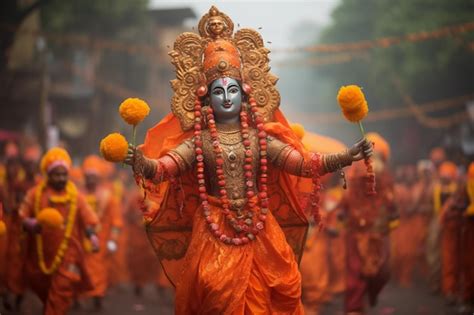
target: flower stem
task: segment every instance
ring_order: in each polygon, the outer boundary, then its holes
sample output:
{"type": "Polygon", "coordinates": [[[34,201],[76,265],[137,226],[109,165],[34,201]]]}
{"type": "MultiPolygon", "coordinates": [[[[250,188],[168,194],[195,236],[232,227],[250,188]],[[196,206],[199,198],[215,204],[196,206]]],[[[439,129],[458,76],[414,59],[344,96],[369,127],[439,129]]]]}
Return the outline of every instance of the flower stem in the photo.
{"type": "Polygon", "coordinates": [[[132,144],[135,148],[136,144],[136,125],[133,125],[132,138],[132,144]]]}
{"type": "Polygon", "coordinates": [[[364,128],[362,124],[362,121],[358,121],[359,128],[361,133],[362,137],[365,137],[365,132],[364,128]]]}

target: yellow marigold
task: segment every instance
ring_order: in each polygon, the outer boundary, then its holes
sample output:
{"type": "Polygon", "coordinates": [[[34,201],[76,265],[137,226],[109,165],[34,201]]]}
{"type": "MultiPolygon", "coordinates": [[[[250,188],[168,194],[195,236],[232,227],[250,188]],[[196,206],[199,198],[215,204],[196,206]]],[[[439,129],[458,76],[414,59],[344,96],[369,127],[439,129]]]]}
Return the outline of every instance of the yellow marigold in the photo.
{"type": "Polygon", "coordinates": [[[4,237],[2,236],[6,235],[6,229],[7,231],[6,224],[3,222],[5,221],[0,221],[0,237],[4,237]]]}
{"type": "Polygon", "coordinates": [[[338,102],[346,119],[352,122],[358,122],[366,116],[368,112],[368,105],[364,95],[360,87],[353,85],[347,86],[342,86],[339,91],[337,97],[338,102]]]}
{"type": "Polygon", "coordinates": [[[107,161],[114,162],[122,162],[126,157],[128,149],[128,143],[124,136],[118,133],[112,133],[107,136],[101,140],[100,145],[100,150],[101,154],[107,161]]]}
{"type": "Polygon", "coordinates": [[[297,136],[300,140],[304,137],[305,131],[304,126],[300,124],[296,123],[290,124],[293,131],[297,136]]]}
{"type": "Polygon", "coordinates": [[[63,226],[64,220],[63,216],[61,214],[57,209],[48,207],[41,210],[37,215],[37,219],[39,223],[43,226],[49,227],[52,228],[60,228],[63,226]]]}
{"type": "Polygon", "coordinates": [[[149,114],[150,110],[148,104],[144,101],[138,98],[129,98],[122,102],[119,108],[119,112],[121,116],[128,124],[132,125],[136,125],[142,121],[149,114]]]}

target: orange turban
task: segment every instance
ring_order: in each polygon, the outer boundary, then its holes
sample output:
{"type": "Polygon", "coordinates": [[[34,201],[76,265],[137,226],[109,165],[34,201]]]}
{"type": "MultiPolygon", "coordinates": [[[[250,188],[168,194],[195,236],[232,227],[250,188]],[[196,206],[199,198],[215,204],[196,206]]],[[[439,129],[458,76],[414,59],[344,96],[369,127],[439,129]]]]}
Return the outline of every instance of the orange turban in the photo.
{"type": "Polygon", "coordinates": [[[65,149],[58,147],[54,147],[49,150],[46,153],[42,158],[40,166],[41,172],[45,175],[55,168],[55,167],[62,166],[69,170],[72,164],[71,159],[68,153],[65,149]]]}
{"type": "Polygon", "coordinates": [[[390,157],[390,146],[386,140],[379,134],[374,132],[366,133],[366,137],[369,141],[374,143],[374,152],[380,154],[384,161],[388,161],[390,157]]]}
{"type": "Polygon", "coordinates": [[[89,155],[84,159],[82,167],[84,174],[92,173],[97,175],[102,176],[104,172],[104,162],[99,156],[95,155],[89,155]]]}
{"type": "Polygon", "coordinates": [[[449,178],[453,180],[456,179],[458,172],[457,165],[450,161],[445,161],[440,165],[439,172],[440,177],[444,177],[449,178]]]}

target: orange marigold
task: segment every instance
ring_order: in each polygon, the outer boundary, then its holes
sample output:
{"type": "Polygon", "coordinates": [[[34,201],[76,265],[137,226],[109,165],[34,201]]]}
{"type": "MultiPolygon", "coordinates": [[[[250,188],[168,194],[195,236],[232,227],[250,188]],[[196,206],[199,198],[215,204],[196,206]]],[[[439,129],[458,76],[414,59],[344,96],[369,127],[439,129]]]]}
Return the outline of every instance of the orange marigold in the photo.
{"type": "Polygon", "coordinates": [[[37,219],[39,223],[43,226],[49,227],[52,228],[60,228],[62,227],[64,223],[64,219],[60,212],[57,209],[48,207],[41,210],[37,215],[37,219]]]}
{"type": "Polygon", "coordinates": [[[128,124],[132,125],[136,125],[141,122],[144,118],[148,116],[150,109],[146,102],[138,98],[129,98],[122,102],[119,108],[119,112],[121,116],[128,124]]]}
{"type": "Polygon", "coordinates": [[[4,236],[5,234],[6,236],[6,229],[7,231],[6,224],[3,222],[5,221],[0,221],[0,237],[4,236]]]}
{"type": "Polygon", "coordinates": [[[337,97],[338,102],[346,119],[352,122],[358,122],[366,116],[368,112],[368,105],[364,95],[360,87],[356,85],[351,85],[347,86],[342,86],[339,91],[337,97]]]}
{"type": "Polygon", "coordinates": [[[300,124],[296,123],[292,123],[294,124],[291,124],[291,128],[296,135],[300,140],[304,137],[305,131],[304,126],[300,124]]]}
{"type": "Polygon", "coordinates": [[[128,143],[124,136],[118,133],[112,133],[107,136],[101,140],[100,145],[100,151],[105,160],[112,162],[122,162],[126,157],[128,149],[128,143]]]}

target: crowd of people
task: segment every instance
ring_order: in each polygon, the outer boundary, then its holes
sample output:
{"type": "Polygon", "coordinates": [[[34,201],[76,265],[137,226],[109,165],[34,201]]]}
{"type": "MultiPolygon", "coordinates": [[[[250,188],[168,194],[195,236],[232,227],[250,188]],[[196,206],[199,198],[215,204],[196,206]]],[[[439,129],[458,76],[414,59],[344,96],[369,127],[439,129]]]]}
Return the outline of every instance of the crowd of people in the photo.
{"type": "Polygon", "coordinates": [[[36,143],[20,144],[11,141],[4,143],[0,169],[0,295],[2,302],[0,309],[7,311],[20,312],[27,289],[31,291],[43,302],[45,314],[64,314],[72,307],[85,307],[99,310],[103,309],[103,299],[109,290],[119,287],[131,286],[136,297],[142,296],[145,285],[155,285],[158,296],[165,300],[170,300],[171,285],[164,274],[146,236],[142,213],[148,205],[142,205],[143,196],[131,178],[129,170],[121,169],[95,155],[86,156],[82,162],[74,165],[67,151],[57,146],[42,154],[42,149],[36,143]]]}
{"type": "Polygon", "coordinates": [[[469,314],[474,308],[474,255],[470,249],[474,243],[474,162],[464,165],[450,161],[443,148],[437,147],[432,149],[428,157],[409,165],[391,166],[389,143],[378,134],[369,134],[368,138],[375,143],[374,165],[377,181],[377,196],[366,196],[364,184],[365,168],[361,162],[351,165],[347,175],[347,190],[343,189],[336,177],[326,179],[322,200],[326,226],[324,229],[312,229],[308,237],[301,265],[303,293],[303,301],[307,314],[316,314],[327,303],[339,295],[344,295],[344,307],[347,314],[360,314],[377,303],[377,297],[389,279],[396,285],[406,288],[422,283],[437,297],[444,300],[453,313],[469,314]]]}
{"type": "MultiPolygon", "coordinates": [[[[378,295],[390,278],[400,287],[409,287],[420,281],[428,284],[433,294],[444,297],[449,305],[458,306],[465,311],[472,309],[474,298],[474,255],[467,249],[474,246],[474,163],[458,165],[449,160],[442,148],[434,148],[428,158],[411,165],[400,165],[391,169],[390,146],[379,134],[369,134],[367,138],[375,143],[374,167],[377,183],[377,196],[367,196],[364,183],[366,174],[363,162],[354,163],[345,174],[334,174],[323,178],[325,188],[321,197],[321,205],[324,227],[311,226],[300,265],[302,277],[302,300],[307,314],[318,314],[325,304],[338,296],[343,296],[346,314],[357,314],[376,304],[378,295]]],[[[0,219],[0,290],[4,310],[20,310],[26,289],[34,292],[44,304],[45,314],[63,314],[74,305],[79,307],[87,298],[96,310],[101,310],[103,299],[109,289],[127,283],[132,285],[134,294],[140,296],[145,285],[152,283],[163,297],[173,289],[161,267],[146,236],[143,215],[152,204],[143,202],[143,194],[131,180],[129,170],[121,169],[95,155],[86,156],[81,163],[74,166],[66,150],[56,147],[44,153],[37,144],[20,145],[8,141],[4,145],[0,175],[1,214],[0,219]]],[[[300,202],[304,208],[309,199],[308,180],[302,178],[297,181],[300,202]]]]}

